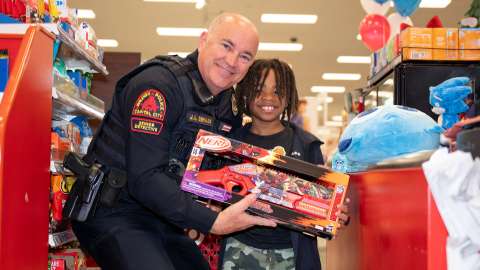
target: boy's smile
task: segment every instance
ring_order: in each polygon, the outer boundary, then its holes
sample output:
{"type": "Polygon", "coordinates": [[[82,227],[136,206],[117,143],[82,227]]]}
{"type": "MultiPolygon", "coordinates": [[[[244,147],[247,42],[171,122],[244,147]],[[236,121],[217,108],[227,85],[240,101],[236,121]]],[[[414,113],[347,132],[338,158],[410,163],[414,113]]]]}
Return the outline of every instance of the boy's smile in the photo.
{"type": "Polygon", "coordinates": [[[285,98],[280,98],[280,97],[276,88],[276,79],[275,72],[271,69],[267,73],[264,83],[263,87],[258,93],[254,101],[250,103],[250,109],[252,116],[255,120],[264,124],[275,122],[278,122],[278,125],[281,125],[280,116],[285,109],[286,103],[285,98]]]}

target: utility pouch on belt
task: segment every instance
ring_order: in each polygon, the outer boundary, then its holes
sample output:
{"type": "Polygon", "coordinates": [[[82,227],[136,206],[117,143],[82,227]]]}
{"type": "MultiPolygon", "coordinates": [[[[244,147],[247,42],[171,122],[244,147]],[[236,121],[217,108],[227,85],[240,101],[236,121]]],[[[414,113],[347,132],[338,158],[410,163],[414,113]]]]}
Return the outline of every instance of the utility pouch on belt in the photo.
{"type": "Polygon", "coordinates": [[[96,208],[99,202],[103,205],[110,207],[114,206],[116,202],[121,189],[125,186],[127,181],[126,172],[115,168],[111,168],[107,170],[100,165],[95,163],[90,166],[86,163],[75,153],[69,152],[64,159],[64,167],[73,172],[77,178],[70,193],[63,210],[63,217],[81,222],[85,221],[89,216],[94,214],[96,208]]]}
{"type": "Polygon", "coordinates": [[[86,220],[96,204],[97,195],[101,188],[105,174],[97,164],[89,166],[77,155],[75,153],[69,152],[64,159],[64,167],[73,172],[77,178],[73,186],[68,199],[65,204],[63,211],[63,216],[66,218],[82,222],[86,220]]]}

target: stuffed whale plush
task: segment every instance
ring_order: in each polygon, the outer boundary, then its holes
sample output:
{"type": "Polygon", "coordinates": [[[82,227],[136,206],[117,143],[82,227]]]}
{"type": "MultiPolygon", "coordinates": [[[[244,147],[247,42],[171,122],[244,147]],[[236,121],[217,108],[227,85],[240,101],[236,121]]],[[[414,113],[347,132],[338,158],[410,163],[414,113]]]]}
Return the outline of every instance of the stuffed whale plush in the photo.
{"type": "Polygon", "coordinates": [[[340,139],[337,151],[334,155],[332,162],[332,169],[343,172],[353,172],[365,170],[368,166],[376,163],[382,160],[405,154],[425,150],[430,150],[438,148],[440,135],[444,131],[434,120],[424,113],[416,109],[408,107],[396,105],[387,105],[368,110],[356,116],[347,127],[343,133],[340,139]]]}

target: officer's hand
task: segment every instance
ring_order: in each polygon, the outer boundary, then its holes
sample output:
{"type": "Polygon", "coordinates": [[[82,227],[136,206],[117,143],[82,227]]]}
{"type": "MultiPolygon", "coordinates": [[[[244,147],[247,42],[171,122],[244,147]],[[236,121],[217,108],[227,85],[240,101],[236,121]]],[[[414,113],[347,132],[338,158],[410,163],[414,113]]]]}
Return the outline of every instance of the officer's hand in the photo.
{"type": "Polygon", "coordinates": [[[277,223],[272,220],[251,215],[247,214],[245,210],[256,201],[256,194],[252,193],[244,198],[238,202],[228,207],[224,210],[220,212],[212,227],[210,232],[214,234],[220,235],[229,234],[238,231],[246,229],[255,225],[260,225],[262,226],[275,227],[277,223]]]}

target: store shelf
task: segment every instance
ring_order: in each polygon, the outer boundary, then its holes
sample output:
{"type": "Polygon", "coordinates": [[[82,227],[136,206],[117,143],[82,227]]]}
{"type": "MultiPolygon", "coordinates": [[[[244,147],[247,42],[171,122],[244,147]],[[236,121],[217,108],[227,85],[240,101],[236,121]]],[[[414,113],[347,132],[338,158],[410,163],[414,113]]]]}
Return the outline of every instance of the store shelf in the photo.
{"type": "Polygon", "coordinates": [[[63,161],[56,161],[52,160],[50,163],[50,172],[53,174],[59,174],[67,176],[73,176],[74,174],[69,170],[63,167],[63,161]]]}
{"type": "Polygon", "coordinates": [[[55,72],[54,73],[54,82],[52,90],[53,103],[56,113],[74,114],[78,114],[85,115],[91,118],[103,119],[104,114],[104,102],[101,100],[89,94],[84,100],[78,95],[79,91],[75,84],[69,79],[62,76],[55,72]]]}
{"type": "Polygon", "coordinates": [[[367,82],[367,86],[370,87],[376,84],[377,83],[390,73],[402,60],[402,55],[400,55],[396,57],[388,64],[377,73],[374,75],[368,78],[367,82]]]}
{"type": "MultiPolygon", "coordinates": [[[[45,28],[50,32],[54,34],[65,44],[70,48],[73,53],[79,57],[79,59],[86,60],[91,69],[101,73],[105,75],[109,74],[107,70],[105,65],[96,59],[92,56],[84,49],[62,29],[59,25],[51,23],[41,24],[41,26],[45,28]]],[[[26,31],[33,24],[0,24],[0,32],[7,34],[19,34],[23,35],[26,31]]]]}
{"type": "Polygon", "coordinates": [[[91,65],[96,70],[100,72],[105,75],[109,74],[106,68],[106,66],[92,56],[84,49],[73,39],[59,26],[57,26],[58,36],[62,42],[63,42],[73,49],[73,51],[77,54],[83,59],[87,60],[91,65]]]}
{"type": "Polygon", "coordinates": [[[50,233],[48,237],[48,241],[49,247],[53,248],[61,246],[77,240],[72,230],[68,229],[65,231],[54,233],[50,233]]]}

